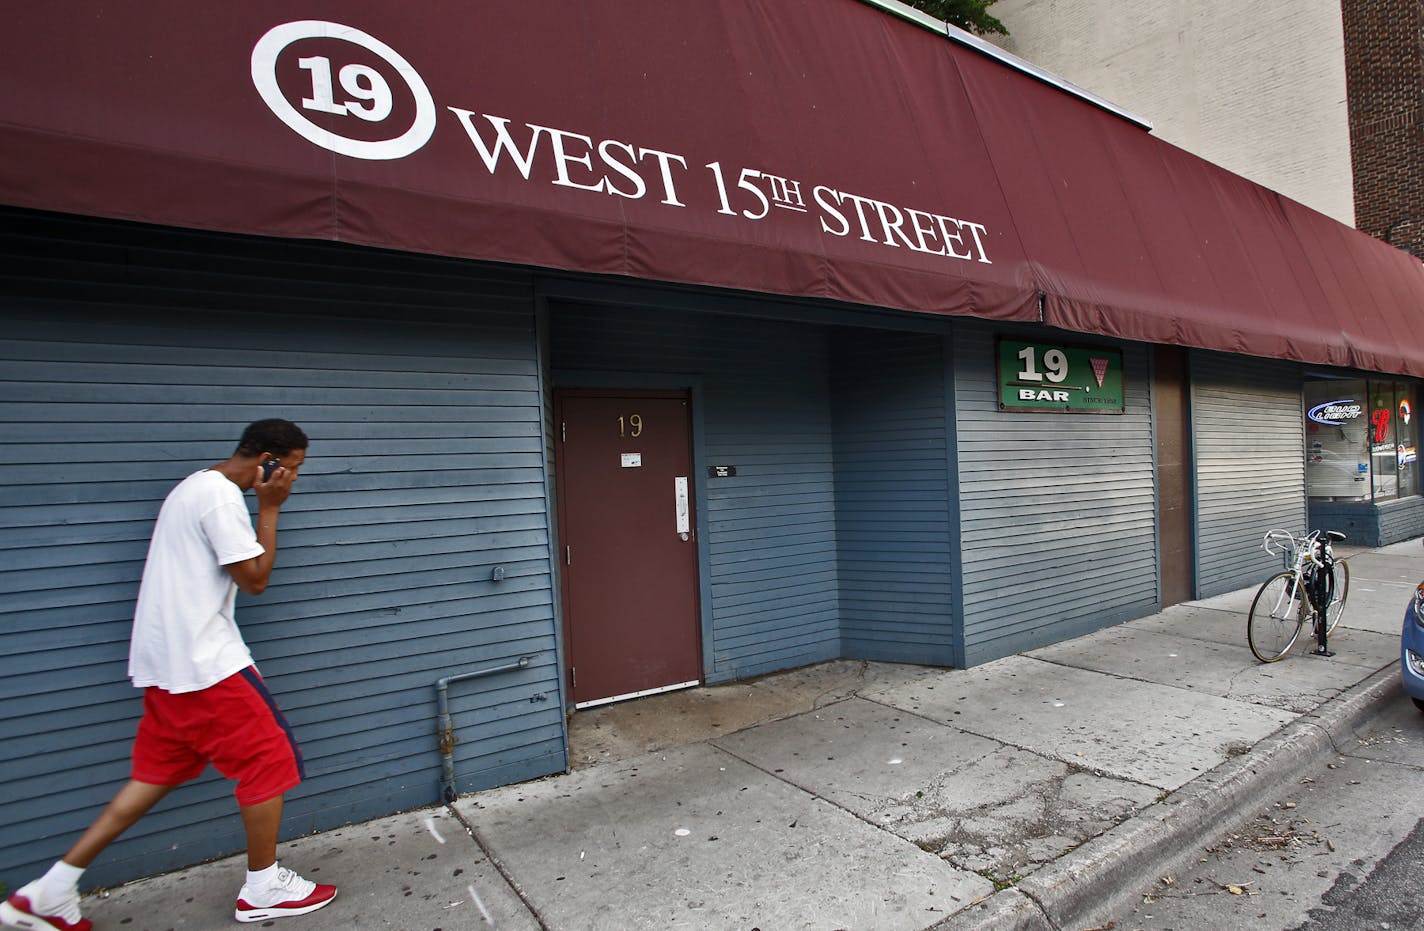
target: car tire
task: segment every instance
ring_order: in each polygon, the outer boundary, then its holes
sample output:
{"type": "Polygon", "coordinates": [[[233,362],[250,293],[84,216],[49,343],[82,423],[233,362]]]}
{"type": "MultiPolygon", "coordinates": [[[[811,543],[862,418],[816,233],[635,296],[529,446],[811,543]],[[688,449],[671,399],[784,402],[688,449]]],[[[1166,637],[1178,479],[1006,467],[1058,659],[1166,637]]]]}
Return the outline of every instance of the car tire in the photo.
{"type": "Polygon", "coordinates": [[[1411,696],[1411,699],[1417,708],[1422,712],[1424,712],[1424,699],[1416,698],[1411,696]]]}

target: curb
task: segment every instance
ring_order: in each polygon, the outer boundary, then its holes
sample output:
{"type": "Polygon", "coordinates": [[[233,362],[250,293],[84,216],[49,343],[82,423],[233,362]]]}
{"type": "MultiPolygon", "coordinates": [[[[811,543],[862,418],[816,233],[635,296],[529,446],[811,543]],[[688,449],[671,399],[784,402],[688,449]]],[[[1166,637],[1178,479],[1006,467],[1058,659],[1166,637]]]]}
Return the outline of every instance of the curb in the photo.
{"type": "Polygon", "coordinates": [[[1111,918],[1113,912],[1171,870],[1173,863],[1194,854],[1204,835],[1214,836],[1250,814],[1267,788],[1295,781],[1325,753],[1339,753],[1338,744],[1387,702],[1400,696],[1398,664],[1390,664],[1335,698],[1286,725],[1239,758],[1230,759],[1150,807],[1027,877],[1014,888],[1005,890],[934,925],[934,931],[1053,931],[1111,918]]]}

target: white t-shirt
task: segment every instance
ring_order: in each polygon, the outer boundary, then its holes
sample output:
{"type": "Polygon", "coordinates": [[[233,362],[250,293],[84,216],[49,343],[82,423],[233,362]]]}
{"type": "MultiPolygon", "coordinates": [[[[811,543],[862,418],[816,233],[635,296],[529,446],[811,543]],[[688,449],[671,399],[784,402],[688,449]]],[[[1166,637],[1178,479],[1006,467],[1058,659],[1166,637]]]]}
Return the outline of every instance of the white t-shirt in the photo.
{"type": "Polygon", "coordinates": [[[258,542],[240,488],[219,472],[204,470],[190,475],[169,493],[157,518],[138,594],[130,649],[129,674],[136,687],[156,686],[174,694],[205,689],[253,664],[233,617],[237,585],[224,566],[259,556],[266,551],[258,542]]]}

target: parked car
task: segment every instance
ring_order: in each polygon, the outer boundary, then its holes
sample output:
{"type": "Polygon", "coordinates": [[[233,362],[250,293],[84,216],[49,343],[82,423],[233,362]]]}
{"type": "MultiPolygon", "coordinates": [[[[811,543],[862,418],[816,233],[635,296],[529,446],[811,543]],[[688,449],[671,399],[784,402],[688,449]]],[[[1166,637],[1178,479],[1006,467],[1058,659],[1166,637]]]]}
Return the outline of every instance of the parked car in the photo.
{"type": "Polygon", "coordinates": [[[1405,691],[1420,710],[1424,712],[1424,582],[1421,581],[1404,616],[1401,649],[1402,678],[1405,691]]]}

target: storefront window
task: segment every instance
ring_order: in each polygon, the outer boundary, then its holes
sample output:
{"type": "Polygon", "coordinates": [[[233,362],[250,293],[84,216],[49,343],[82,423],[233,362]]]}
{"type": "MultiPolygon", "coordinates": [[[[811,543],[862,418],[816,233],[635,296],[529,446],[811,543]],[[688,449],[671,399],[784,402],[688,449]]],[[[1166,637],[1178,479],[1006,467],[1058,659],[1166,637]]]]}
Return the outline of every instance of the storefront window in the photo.
{"type": "Polygon", "coordinates": [[[1307,494],[1313,498],[1337,501],[1381,501],[1419,494],[1418,431],[1415,415],[1416,393],[1411,385],[1399,382],[1354,380],[1330,381],[1310,381],[1305,384],[1307,457],[1306,468],[1307,494]]]}
{"type": "Polygon", "coordinates": [[[1393,387],[1394,391],[1393,425],[1398,473],[1397,487],[1399,497],[1418,494],[1420,490],[1417,441],[1418,433],[1414,416],[1415,396],[1412,386],[1397,382],[1393,387]]]}
{"type": "Polygon", "coordinates": [[[1390,383],[1375,382],[1371,384],[1369,414],[1369,445],[1374,494],[1376,500],[1392,499],[1398,497],[1397,450],[1395,439],[1394,386],[1390,383]]]}
{"type": "Polygon", "coordinates": [[[1307,494],[1311,497],[1337,501],[1369,500],[1371,494],[1366,383],[1362,380],[1348,381],[1310,381],[1305,384],[1306,417],[1306,474],[1307,494]]]}

